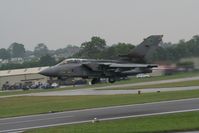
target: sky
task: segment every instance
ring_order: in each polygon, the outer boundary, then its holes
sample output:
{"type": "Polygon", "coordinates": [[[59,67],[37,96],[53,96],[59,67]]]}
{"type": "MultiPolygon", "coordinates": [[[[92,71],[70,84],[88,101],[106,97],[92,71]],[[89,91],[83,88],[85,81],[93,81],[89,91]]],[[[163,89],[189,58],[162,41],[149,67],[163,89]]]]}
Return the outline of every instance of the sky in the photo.
{"type": "Polygon", "coordinates": [[[0,48],[7,48],[11,43],[16,42],[24,44],[26,49],[33,50],[38,43],[44,43],[51,49],[56,49],[65,47],[69,44],[80,46],[84,41],[89,41],[92,36],[98,36],[106,40],[107,44],[110,45],[121,42],[131,43],[135,45],[140,43],[143,39],[152,34],[164,34],[163,42],[177,42],[181,39],[189,40],[194,35],[199,35],[199,0],[0,0],[0,48]]]}

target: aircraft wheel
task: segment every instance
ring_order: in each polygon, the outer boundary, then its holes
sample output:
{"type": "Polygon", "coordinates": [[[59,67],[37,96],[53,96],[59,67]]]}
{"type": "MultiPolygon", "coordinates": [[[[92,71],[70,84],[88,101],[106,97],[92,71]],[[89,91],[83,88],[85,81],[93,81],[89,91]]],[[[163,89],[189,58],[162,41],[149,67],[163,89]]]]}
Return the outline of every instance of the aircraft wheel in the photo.
{"type": "Polygon", "coordinates": [[[110,83],[114,83],[116,81],[115,78],[109,78],[108,81],[110,83]]]}
{"type": "Polygon", "coordinates": [[[100,79],[98,78],[93,78],[91,82],[91,84],[95,84],[100,82],[100,79]]]}

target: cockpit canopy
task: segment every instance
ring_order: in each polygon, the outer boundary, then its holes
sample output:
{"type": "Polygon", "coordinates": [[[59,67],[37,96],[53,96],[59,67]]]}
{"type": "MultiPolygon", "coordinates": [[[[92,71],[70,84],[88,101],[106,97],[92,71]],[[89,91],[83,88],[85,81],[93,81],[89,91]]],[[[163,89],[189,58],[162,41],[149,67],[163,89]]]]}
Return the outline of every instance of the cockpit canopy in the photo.
{"type": "Polygon", "coordinates": [[[66,59],[61,62],[55,66],[58,66],[68,64],[78,64],[87,62],[91,63],[89,62],[99,62],[97,63],[102,62],[113,62],[113,60],[107,60],[93,59],[87,59],[73,58],[68,58],[70,59],[66,59]]]}
{"type": "Polygon", "coordinates": [[[84,62],[91,61],[89,59],[85,59],[73,58],[68,58],[70,59],[66,59],[61,62],[58,64],[56,65],[60,65],[71,64],[76,64],[84,62]]]}

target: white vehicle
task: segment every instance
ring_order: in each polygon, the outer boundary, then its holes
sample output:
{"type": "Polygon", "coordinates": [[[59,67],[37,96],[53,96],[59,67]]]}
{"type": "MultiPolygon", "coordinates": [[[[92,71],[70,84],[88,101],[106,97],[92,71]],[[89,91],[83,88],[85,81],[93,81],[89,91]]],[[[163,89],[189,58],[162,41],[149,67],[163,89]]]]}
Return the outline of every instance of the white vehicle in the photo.
{"type": "Polygon", "coordinates": [[[149,78],[151,76],[148,74],[138,74],[137,73],[136,78],[149,78]]]}
{"type": "Polygon", "coordinates": [[[54,83],[50,85],[54,88],[56,88],[60,86],[56,83],[54,83]]]}

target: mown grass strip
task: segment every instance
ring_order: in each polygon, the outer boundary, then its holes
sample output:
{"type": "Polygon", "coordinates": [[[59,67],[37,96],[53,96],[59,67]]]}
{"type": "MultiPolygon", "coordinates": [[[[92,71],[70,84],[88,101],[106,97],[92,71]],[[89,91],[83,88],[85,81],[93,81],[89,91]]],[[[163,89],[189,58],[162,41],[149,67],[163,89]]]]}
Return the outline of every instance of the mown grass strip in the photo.
{"type": "Polygon", "coordinates": [[[61,126],[48,128],[29,130],[31,131],[27,131],[24,133],[57,133],[55,132],[63,133],[67,132],[68,133],[116,133],[164,133],[171,132],[184,131],[199,130],[199,111],[197,112],[192,112],[180,113],[163,115],[155,116],[151,116],[134,118],[122,119],[118,120],[104,121],[97,123],[87,123],[71,125],[61,126]]]}
{"type": "Polygon", "coordinates": [[[60,96],[38,97],[31,96],[23,97],[13,97],[0,99],[0,117],[5,117],[18,116],[34,114],[48,113],[49,111],[53,111],[57,112],[64,111],[81,109],[110,106],[121,105],[133,104],[142,103],[157,102],[159,101],[172,100],[190,98],[198,98],[199,96],[199,90],[193,90],[191,91],[183,91],[169,92],[151,93],[147,93],[139,95],[138,94],[118,95],[110,95],[88,96],[60,96]]]}

